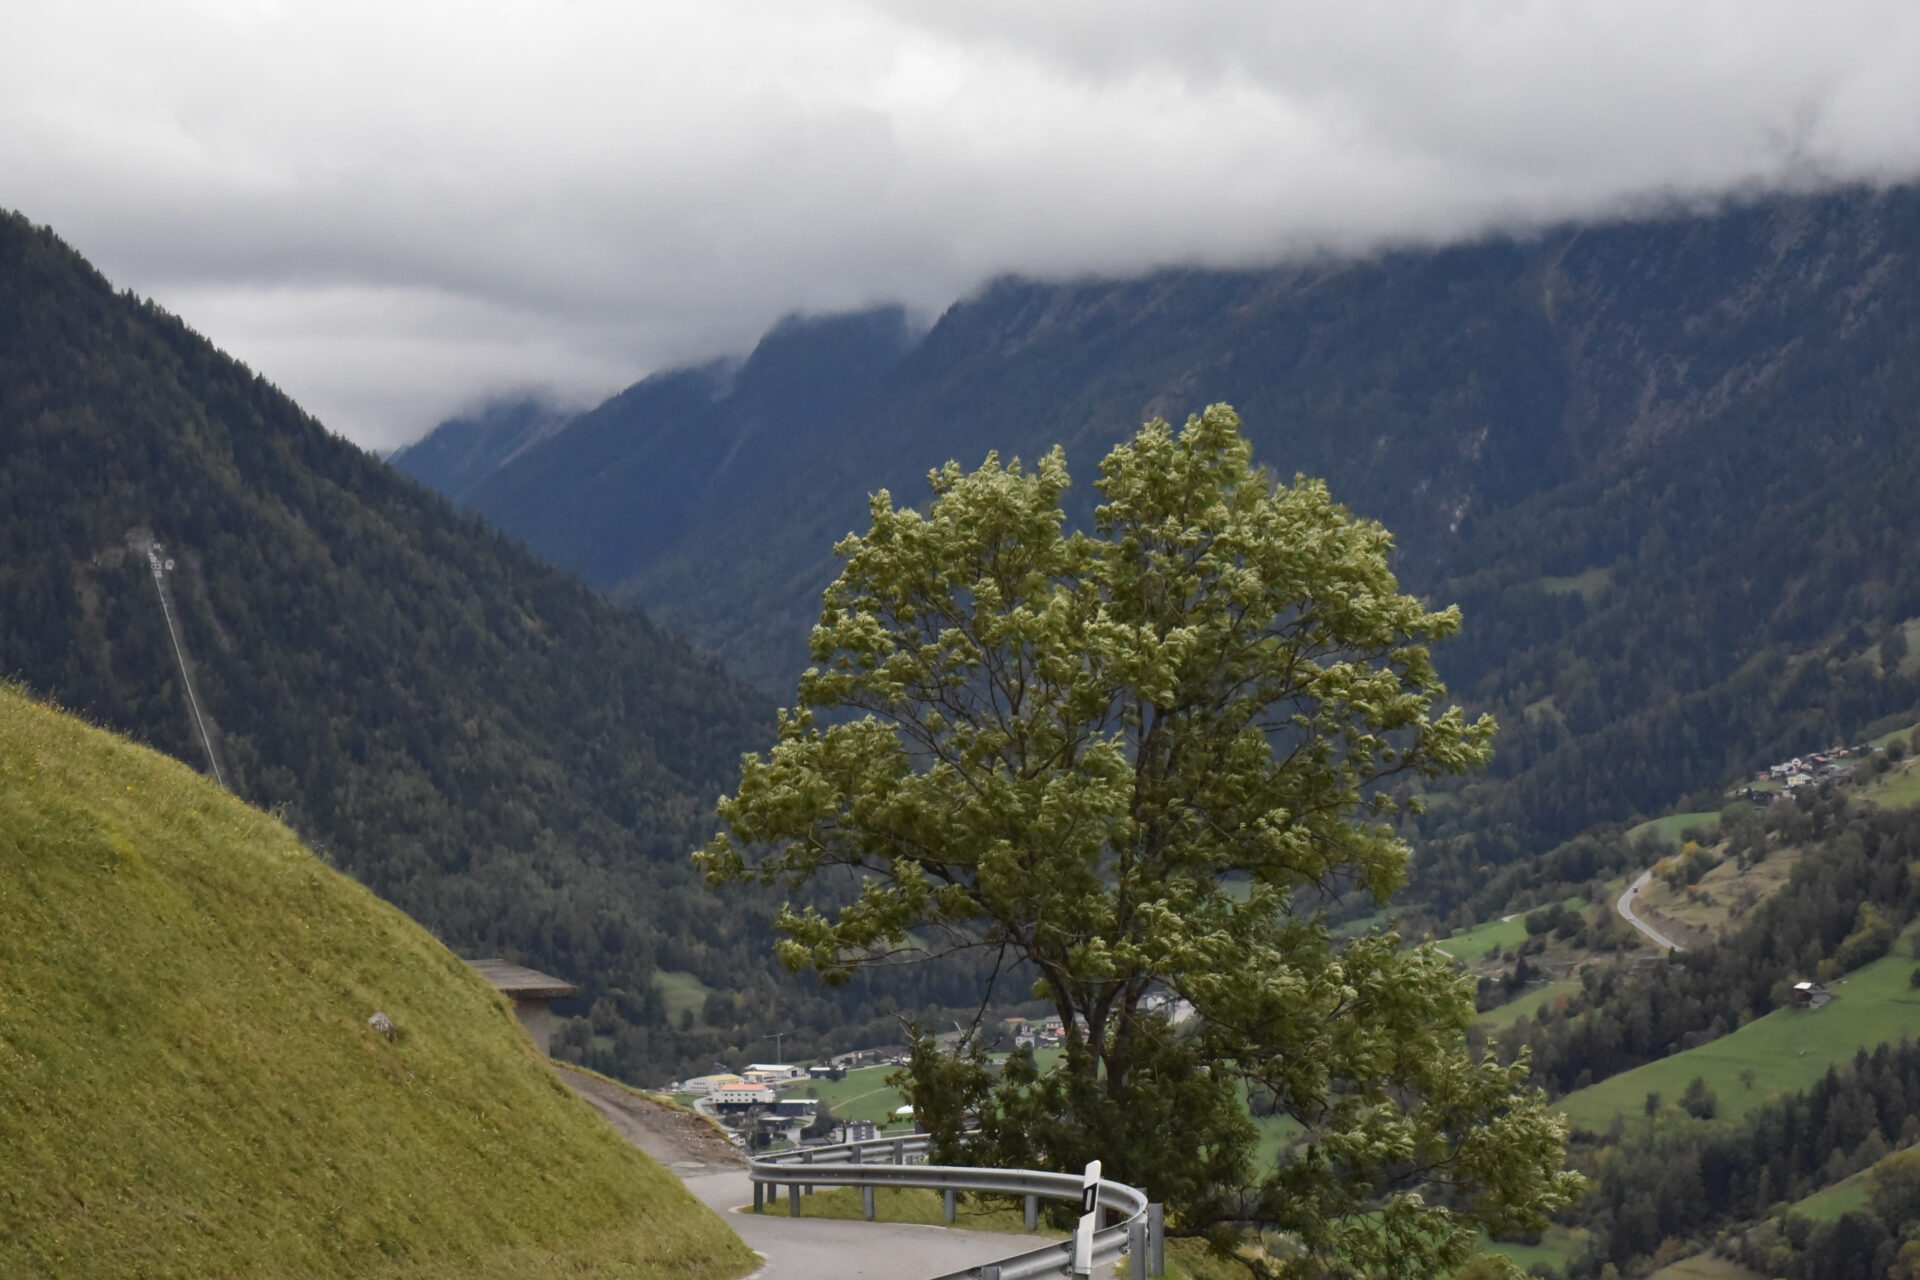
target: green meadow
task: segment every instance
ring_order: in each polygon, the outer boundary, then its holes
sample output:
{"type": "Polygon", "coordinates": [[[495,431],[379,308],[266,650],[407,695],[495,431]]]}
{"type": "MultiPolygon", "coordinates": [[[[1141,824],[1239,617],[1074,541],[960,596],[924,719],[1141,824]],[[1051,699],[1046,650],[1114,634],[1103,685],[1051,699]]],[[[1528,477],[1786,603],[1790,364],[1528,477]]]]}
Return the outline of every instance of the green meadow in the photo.
{"type": "Polygon", "coordinates": [[[1577,1126],[1595,1132],[1604,1131],[1615,1115],[1642,1117],[1648,1093],[1658,1092],[1665,1103],[1674,1103],[1692,1080],[1700,1077],[1717,1096],[1720,1116],[1741,1117],[1776,1094],[1803,1089],[1817,1081],[1829,1067],[1846,1062],[1860,1049],[1920,1034],[1920,994],[1908,982],[1916,961],[1905,953],[1883,958],[1830,985],[1836,999],[1818,1010],[1777,1010],[1707,1044],[1621,1074],[1563,1098],[1560,1105],[1577,1126]],[[1751,1071],[1753,1084],[1746,1085],[1741,1073],[1751,1071]]]}
{"type": "Polygon", "coordinates": [[[1513,1000],[1479,1014],[1478,1021],[1483,1025],[1496,1030],[1505,1030],[1521,1017],[1534,1018],[1543,1005],[1549,1005],[1578,993],[1583,985],[1577,978],[1569,978],[1525,989],[1513,1000]]]}
{"type": "Polygon", "coordinates": [[[1669,815],[1639,824],[1627,832],[1628,840],[1635,840],[1650,833],[1677,849],[1682,843],[1682,832],[1690,827],[1713,828],[1719,823],[1719,813],[1702,811],[1669,815]]]}
{"type": "Polygon", "coordinates": [[[1861,1171],[1804,1198],[1793,1205],[1793,1210],[1813,1220],[1834,1221],[1853,1210],[1867,1207],[1869,1195],[1868,1171],[1861,1171]]]}
{"type": "MultiPolygon", "coordinates": [[[[1525,916],[1530,912],[1522,911],[1501,919],[1496,919],[1456,933],[1435,943],[1438,949],[1465,965],[1480,963],[1492,950],[1505,951],[1517,946],[1526,939],[1525,916]]],[[[1590,904],[1583,897],[1565,899],[1564,905],[1577,912],[1586,910],[1590,904]]]]}
{"type": "Polygon", "coordinates": [[[755,1258],[721,1221],[561,1084],[497,992],[409,918],[317,860],[279,821],[246,806],[178,762],[86,726],[0,686],[0,1199],[0,1276],[632,1277],[721,1280],[751,1271],[755,1258]],[[376,1010],[391,1018],[391,1039],[368,1026],[376,1010]]]}

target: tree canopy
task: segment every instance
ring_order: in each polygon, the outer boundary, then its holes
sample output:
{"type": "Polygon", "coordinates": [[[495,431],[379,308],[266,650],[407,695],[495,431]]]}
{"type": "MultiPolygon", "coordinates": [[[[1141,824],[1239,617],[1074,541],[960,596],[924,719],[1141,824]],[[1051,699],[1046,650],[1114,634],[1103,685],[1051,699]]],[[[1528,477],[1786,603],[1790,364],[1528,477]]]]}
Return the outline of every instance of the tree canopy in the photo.
{"type": "Polygon", "coordinates": [[[1302,1253],[1275,1273],[1430,1275],[1462,1262],[1480,1231],[1536,1227],[1579,1186],[1563,1168],[1565,1128],[1526,1084],[1526,1067],[1473,1059],[1465,1043],[1473,996],[1447,958],[1382,932],[1336,941],[1323,920],[1331,896],[1358,888],[1383,903],[1405,882],[1408,854],[1394,819],[1418,801],[1410,782],[1470,771],[1487,760],[1495,725],[1448,706],[1428,649],[1461,621],[1397,591],[1387,530],[1349,515],[1316,480],[1277,486],[1253,461],[1233,410],[1216,405],[1178,431],[1155,420],[1103,461],[1093,532],[1070,531],[1061,500],[1070,483],[1064,455],[935,471],[926,515],[875,495],[871,530],[835,547],[844,564],[811,638],[814,660],[769,752],[747,758],[738,794],[720,801],[723,829],[697,857],[711,880],[783,884],[800,902],[780,915],[782,959],[834,982],[906,954],[986,949],[1028,975],[1068,1028],[1065,1061],[1044,1073],[1027,1057],[991,1070],[978,1041],[956,1056],[921,1045],[907,1080],[912,1102],[951,1158],[1073,1166],[1089,1157],[1167,1200],[1181,1230],[1227,1236],[1251,1228],[1281,1230],[1302,1253]],[[1258,1170],[1248,1098],[1289,1130],[1284,1152],[1258,1170]]]}

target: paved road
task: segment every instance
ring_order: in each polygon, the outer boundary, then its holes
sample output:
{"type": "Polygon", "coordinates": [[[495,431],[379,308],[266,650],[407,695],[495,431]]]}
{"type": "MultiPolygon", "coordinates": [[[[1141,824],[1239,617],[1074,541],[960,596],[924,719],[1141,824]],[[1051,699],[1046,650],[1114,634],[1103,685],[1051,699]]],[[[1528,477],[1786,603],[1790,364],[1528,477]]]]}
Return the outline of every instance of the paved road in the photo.
{"type": "Polygon", "coordinates": [[[745,1170],[698,1173],[683,1167],[675,1169],[697,1197],[720,1213],[730,1226],[768,1261],[754,1280],[909,1280],[940,1275],[999,1259],[1048,1242],[1040,1237],[949,1229],[944,1227],[733,1213],[735,1207],[752,1202],[752,1187],[745,1170]]]}
{"type": "Polygon", "coordinates": [[[1653,871],[1649,869],[1641,874],[1623,893],[1616,904],[1621,916],[1658,946],[1670,950],[1685,950],[1682,946],[1667,937],[1636,915],[1630,903],[1650,881],[1653,871]]]}
{"type": "Polygon", "coordinates": [[[942,1227],[733,1213],[735,1207],[752,1204],[753,1190],[742,1159],[706,1120],[656,1105],[627,1089],[555,1063],[557,1074],[607,1118],[627,1139],[670,1168],[698,1198],[715,1210],[766,1262],[753,1280],[919,1280],[994,1261],[1047,1242],[1043,1237],[967,1231],[942,1227]]]}

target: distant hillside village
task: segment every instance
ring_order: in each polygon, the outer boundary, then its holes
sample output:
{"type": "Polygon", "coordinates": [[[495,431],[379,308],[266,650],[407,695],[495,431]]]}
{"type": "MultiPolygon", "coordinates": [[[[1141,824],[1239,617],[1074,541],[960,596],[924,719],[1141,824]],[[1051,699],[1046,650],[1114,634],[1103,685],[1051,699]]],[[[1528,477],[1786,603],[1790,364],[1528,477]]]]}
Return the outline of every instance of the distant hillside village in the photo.
{"type": "Polygon", "coordinates": [[[1859,744],[1851,746],[1837,746],[1769,765],[1736,791],[1737,798],[1766,802],[1790,795],[1802,789],[1828,783],[1843,784],[1855,782],[1858,771],[1876,755],[1885,754],[1879,745],[1859,744]]]}
{"type": "MultiPolygon", "coordinates": [[[[850,1072],[906,1065],[912,1049],[906,1045],[889,1045],[841,1053],[816,1064],[751,1063],[738,1073],[723,1070],[669,1084],[662,1092],[687,1098],[695,1110],[725,1126],[739,1144],[757,1149],[784,1144],[811,1145],[868,1140],[879,1136],[883,1126],[871,1120],[842,1120],[822,1111],[822,1098],[810,1095],[823,1083],[842,1081],[850,1072]]],[[[1034,1019],[1015,1016],[1001,1020],[1002,1041],[1014,1050],[1048,1051],[1063,1047],[1066,1027],[1058,1015],[1034,1019]]],[[[1188,1002],[1156,994],[1142,1002],[1147,1011],[1163,1011],[1177,1024],[1193,1015],[1188,1002]]],[[[889,1123],[912,1126],[911,1107],[900,1106],[889,1123]]],[[[938,1037],[944,1044],[959,1040],[959,1031],[938,1037]]]]}

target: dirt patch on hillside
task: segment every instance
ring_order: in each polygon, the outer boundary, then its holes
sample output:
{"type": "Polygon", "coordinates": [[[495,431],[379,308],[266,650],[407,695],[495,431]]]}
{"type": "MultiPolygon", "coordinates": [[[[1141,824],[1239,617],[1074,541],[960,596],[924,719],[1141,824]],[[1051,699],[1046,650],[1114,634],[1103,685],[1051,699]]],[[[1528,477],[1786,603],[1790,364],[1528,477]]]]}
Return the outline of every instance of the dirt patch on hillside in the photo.
{"type": "Polygon", "coordinates": [[[560,1079],[591,1104],[625,1137],[657,1160],[682,1175],[746,1167],[746,1160],[716,1125],[702,1116],[657,1102],[626,1087],[557,1062],[552,1064],[560,1079]]]}

